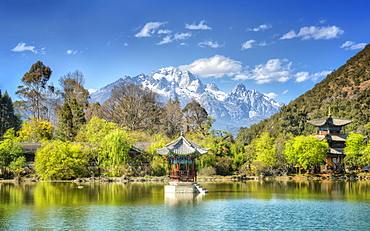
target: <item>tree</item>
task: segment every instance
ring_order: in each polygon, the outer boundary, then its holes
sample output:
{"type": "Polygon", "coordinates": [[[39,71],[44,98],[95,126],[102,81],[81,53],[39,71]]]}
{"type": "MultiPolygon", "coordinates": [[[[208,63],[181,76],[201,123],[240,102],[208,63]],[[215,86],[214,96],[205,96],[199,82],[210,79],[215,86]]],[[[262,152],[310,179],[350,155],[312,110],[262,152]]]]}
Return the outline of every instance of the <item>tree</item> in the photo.
{"type": "Polygon", "coordinates": [[[344,152],[346,156],[345,161],[346,165],[353,167],[357,167],[364,166],[366,162],[364,158],[365,156],[366,158],[365,152],[366,146],[365,148],[364,141],[364,136],[360,134],[354,133],[350,133],[346,139],[346,147],[344,148],[344,152]]]}
{"type": "Polygon", "coordinates": [[[12,162],[17,161],[17,159],[23,155],[23,148],[16,140],[14,128],[9,128],[4,135],[5,140],[1,141],[0,139],[0,167],[1,173],[4,173],[5,168],[9,167],[12,163],[12,162]]]}
{"type": "Polygon", "coordinates": [[[266,132],[267,133],[264,133],[259,137],[253,140],[251,144],[247,146],[246,151],[252,153],[248,153],[249,156],[253,158],[251,165],[255,173],[259,174],[264,171],[265,171],[269,168],[275,167],[276,159],[276,151],[274,147],[274,138],[270,137],[270,134],[266,132]]]}
{"type": "Polygon", "coordinates": [[[59,114],[59,117],[58,126],[56,130],[56,137],[61,140],[64,141],[74,141],[76,136],[78,133],[80,129],[86,122],[85,118],[85,114],[83,110],[77,102],[78,101],[74,98],[69,102],[65,102],[59,114]]]}
{"type": "Polygon", "coordinates": [[[49,109],[47,103],[48,96],[51,96],[50,92],[54,92],[54,86],[48,86],[47,83],[51,76],[52,72],[50,68],[44,65],[41,61],[38,61],[34,64],[33,64],[29,72],[25,73],[21,80],[23,85],[18,86],[18,90],[16,93],[23,101],[16,101],[17,108],[22,111],[23,111],[24,115],[22,115],[26,118],[34,117],[38,121],[44,119],[48,119],[47,117],[49,109]]]}
{"type": "Polygon", "coordinates": [[[201,131],[205,136],[211,126],[211,120],[206,110],[197,102],[193,100],[193,101],[187,104],[182,110],[184,114],[186,127],[186,131],[201,131]]]}
{"type": "Polygon", "coordinates": [[[20,129],[20,120],[18,116],[14,114],[14,109],[11,97],[10,97],[6,91],[4,95],[3,96],[0,89],[0,137],[2,137],[5,132],[10,128],[14,128],[16,131],[20,129]]]}
{"type": "Polygon", "coordinates": [[[288,163],[294,165],[298,165],[302,167],[306,170],[310,167],[323,163],[326,157],[326,153],[329,148],[329,146],[326,140],[321,141],[313,136],[297,136],[291,140],[287,141],[284,152],[287,158],[288,163]]]}
{"type": "Polygon", "coordinates": [[[42,148],[37,151],[35,155],[35,169],[37,173],[41,175],[41,179],[56,180],[68,179],[72,179],[80,177],[84,177],[88,175],[88,165],[89,157],[87,151],[81,143],[72,143],[60,141],[52,141],[50,142],[43,143],[42,148]]]}
{"type": "Polygon", "coordinates": [[[20,174],[24,171],[24,167],[25,169],[27,163],[26,158],[25,156],[19,156],[12,161],[9,166],[9,170],[12,171],[15,177],[20,177],[20,174]]]}
{"type": "Polygon", "coordinates": [[[276,154],[276,159],[275,166],[281,169],[281,168],[285,168],[287,166],[287,162],[286,157],[284,153],[285,145],[286,141],[291,138],[290,135],[279,134],[275,140],[274,141],[274,147],[276,154]]]}
{"type": "Polygon", "coordinates": [[[183,128],[183,114],[181,109],[179,100],[176,98],[175,100],[169,99],[165,106],[163,110],[162,122],[161,122],[163,127],[164,132],[167,136],[171,138],[181,133],[183,128]]]}
{"type": "Polygon", "coordinates": [[[159,154],[156,149],[162,148],[171,141],[168,138],[164,137],[160,134],[156,134],[154,139],[155,139],[148,148],[148,151],[147,151],[151,158],[150,165],[150,175],[155,176],[163,176],[167,174],[168,174],[168,162],[164,156],[159,154]]]}
{"type": "Polygon", "coordinates": [[[160,104],[156,101],[156,93],[142,88],[134,84],[122,82],[122,83],[114,87],[110,98],[103,103],[102,110],[103,118],[108,121],[117,123],[122,127],[126,127],[131,130],[137,130],[149,132],[154,132],[158,129],[160,114],[160,104]]]}
{"type": "Polygon", "coordinates": [[[117,129],[106,136],[103,139],[100,146],[101,150],[99,154],[99,162],[100,166],[104,169],[106,174],[109,176],[121,176],[125,173],[129,173],[129,169],[127,167],[127,162],[129,161],[130,157],[128,153],[134,141],[131,138],[129,134],[125,131],[121,129],[117,129]]]}
{"type": "Polygon", "coordinates": [[[99,117],[101,116],[101,107],[100,103],[96,102],[97,103],[89,103],[89,104],[86,111],[85,116],[86,122],[89,122],[94,116],[99,117]]]}
{"type": "Polygon", "coordinates": [[[76,100],[77,104],[84,109],[87,109],[89,96],[89,91],[84,88],[84,82],[85,84],[84,76],[82,72],[78,70],[76,70],[76,71],[68,73],[59,79],[59,83],[63,90],[62,95],[65,101],[66,102],[70,103],[74,100],[76,100]]]}
{"type": "Polygon", "coordinates": [[[99,146],[106,135],[107,135],[118,128],[118,124],[101,119],[95,116],[89,121],[89,122],[81,128],[79,134],[78,133],[79,140],[77,141],[80,141],[90,143],[94,146],[99,146]]]}
{"type": "Polygon", "coordinates": [[[53,136],[53,126],[50,122],[44,121],[37,121],[33,116],[28,122],[24,121],[21,126],[22,126],[21,130],[18,133],[19,137],[22,142],[38,142],[47,140],[51,140],[53,136]]]}

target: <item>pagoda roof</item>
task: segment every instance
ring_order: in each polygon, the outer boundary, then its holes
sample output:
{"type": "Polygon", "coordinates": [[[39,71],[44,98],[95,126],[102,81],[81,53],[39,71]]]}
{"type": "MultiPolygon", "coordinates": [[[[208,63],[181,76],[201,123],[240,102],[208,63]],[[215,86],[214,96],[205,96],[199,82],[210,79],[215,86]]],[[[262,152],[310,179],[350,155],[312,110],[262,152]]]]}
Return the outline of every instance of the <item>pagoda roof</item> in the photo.
{"type": "Polygon", "coordinates": [[[344,126],[354,121],[346,119],[339,118],[335,118],[331,116],[330,116],[326,118],[321,118],[309,120],[307,122],[313,125],[318,126],[330,125],[335,126],[344,126]]]}
{"type": "Polygon", "coordinates": [[[330,148],[329,153],[328,154],[343,155],[344,153],[344,148],[330,148]]]}
{"type": "Polygon", "coordinates": [[[173,141],[168,144],[166,144],[164,148],[158,149],[157,150],[158,153],[164,155],[174,154],[179,155],[184,155],[195,154],[199,155],[207,153],[209,149],[203,148],[202,148],[197,144],[187,139],[182,135],[179,138],[173,141]]]}
{"type": "Polygon", "coordinates": [[[334,141],[340,141],[345,142],[346,140],[347,135],[345,134],[336,135],[338,134],[333,135],[331,134],[321,135],[319,134],[314,136],[316,137],[321,141],[325,139],[328,139],[334,141]]]}

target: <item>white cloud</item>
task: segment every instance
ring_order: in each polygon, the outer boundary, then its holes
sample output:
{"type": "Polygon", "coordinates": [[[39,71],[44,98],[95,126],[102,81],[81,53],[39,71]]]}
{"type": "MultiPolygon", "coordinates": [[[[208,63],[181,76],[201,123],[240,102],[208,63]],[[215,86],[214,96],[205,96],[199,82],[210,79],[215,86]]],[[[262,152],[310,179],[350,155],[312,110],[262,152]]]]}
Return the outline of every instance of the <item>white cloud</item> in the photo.
{"type": "Polygon", "coordinates": [[[163,38],[158,44],[157,42],[157,45],[161,45],[173,42],[174,41],[186,40],[187,39],[191,37],[193,35],[190,33],[180,33],[178,34],[172,35],[168,35],[163,38]]]}
{"type": "Polygon", "coordinates": [[[270,24],[263,24],[255,28],[248,29],[248,31],[256,31],[254,32],[262,31],[272,28],[272,25],[270,24]]]}
{"type": "MultiPolygon", "coordinates": [[[[215,57],[199,59],[188,65],[183,65],[178,68],[189,71],[192,73],[204,78],[210,77],[219,78],[227,76],[228,77],[232,77],[232,80],[237,81],[253,80],[257,84],[264,84],[277,82],[284,83],[292,79],[294,79],[297,83],[309,80],[316,82],[319,78],[324,77],[331,73],[330,71],[323,71],[312,74],[302,71],[303,72],[294,73],[291,62],[287,59],[271,59],[262,64],[256,65],[252,68],[244,67],[241,62],[219,55],[213,56],[215,57]]],[[[269,98],[273,98],[275,93],[268,93],[269,98]]],[[[282,95],[286,94],[289,90],[285,90],[282,95]]]]}
{"type": "Polygon", "coordinates": [[[139,33],[136,34],[135,37],[140,37],[138,38],[145,37],[150,37],[157,32],[157,29],[161,26],[167,23],[168,22],[150,22],[146,24],[139,33]]]}
{"type": "Polygon", "coordinates": [[[311,75],[307,72],[299,72],[294,75],[295,81],[298,82],[302,82],[308,80],[312,80],[310,81],[316,82],[320,77],[324,77],[331,73],[331,71],[320,71],[322,72],[318,72],[311,75]]]}
{"type": "Polygon", "coordinates": [[[166,36],[162,39],[163,40],[158,43],[157,44],[157,45],[161,45],[173,42],[172,35],[167,35],[169,36],[166,36]]]}
{"type": "Polygon", "coordinates": [[[249,40],[245,42],[242,44],[242,50],[244,50],[252,48],[252,44],[256,42],[255,40],[249,40]]]}
{"type": "Polygon", "coordinates": [[[215,42],[211,40],[206,41],[202,42],[201,42],[197,45],[204,48],[204,47],[219,48],[223,46],[221,45],[219,45],[218,42],[215,42]]]}
{"type": "Polygon", "coordinates": [[[265,64],[260,64],[255,66],[251,71],[240,73],[235,76],[234,80],[245,80],[252,79],[258,84],[264,84],[274,82],[279,82],[283,83],[287,81],[291,78],[292,71],[291,66],[293,64],[286,59],[279,60],[281,59],[271,59],[265,64]]]}
{"type": "Polygon", "coordinates": [[[290,91],[288,90],[286,90],[281,94],[284,95],[290,91]]]}
{"type": "Polygon", "coordinates": [[[344,33],[344,31],[343,30],[336,26],[320,27],[311,26],[309,27],[302,27],[299,32],[298,34],[293,30],[292,30],[281,37],[280,39],[291,39],[297,37],[301,37],[303,41],[304,40],[312,39],[317,40],[323,39],[326,40],[336,38],[340,35],[344,33]]]}
{"type": "Polygon", "coordinates": [[[68,50],[65,52],[69,55],[73,55],[77,53],[79,51],[75,50],[68,50]]]}
{"type": "Polygon", "coordinates": [[[178,34],[175,34],[174,37],[175,40],[184,40],[189,38],[193,35],[190,33],[182,33],[178,34]]]}
{"type": "Polygon", "coordinates": [[[212,28],[206,25],[205,26],[205,22],[207,21],[203,20],[197,25],[194,23],[190,25],[188,24],[185,25],[185,28],[192,30],[211,30],[212,28]]]}
{"type": "Polygon", "coordinates": [[[271,93],[267,93],[263,94],[265,95],[271,99],[273,99],[277,97],[279,95],[273,92],[269,92],[271,93]]]}
{"type": "Polygon", "coordinates": [[[344,48],[346,50],[353,50],[362,49],[368,44],[364,43],[357,43],[350,41],[346,41],[345,43],[340,46],[340,48],[344,48]]]}
{"type": "Polygon", "coordinates": [[[167,29],[163,30],[158,30],[157,34],[158,33],[159,34],[168,34],[172,33],[172,31],[167,29]]]}
{"type": "Polygon", "coordinates": [[[37,51],[35,50],[35,46],[26,46],[26,43],[21,43],[23,42],[19,43],[16,47],[14,47],[11,51],[17,52],[30,51],[36,54],[37,54],[37,51]]]}
{"type": "Polygon", "coordinates": [[[241,62],[230,59],[220,55],[215,55],[214,57],[201,59],[197,60],[190,64],[181,66],[179,68],[190,71],[191,73],[196,74],[200,76],[205,78],[210,77],[220,78],[224,76],[233,76],[241,72],[242,68],[243,68],[241,62]]]}
{"type": "Polygon", "coordinates": [[[281,40],[286,39],[291,39],[297,37],[297,36],[294,30],[291,30],[291,31],[287,33],[280,38],[281,40]]]}

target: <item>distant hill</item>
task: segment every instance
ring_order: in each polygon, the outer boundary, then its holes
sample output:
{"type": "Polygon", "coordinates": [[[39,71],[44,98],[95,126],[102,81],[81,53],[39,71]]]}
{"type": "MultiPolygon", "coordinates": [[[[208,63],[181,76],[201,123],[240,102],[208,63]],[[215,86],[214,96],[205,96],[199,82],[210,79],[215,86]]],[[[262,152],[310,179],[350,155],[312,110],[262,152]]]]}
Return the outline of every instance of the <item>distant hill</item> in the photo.
{"type": "Polygon", "coordinates": [[[314,86],[313,89],[308,91],[287,105],[283,106],[279,112],[257,124],[253,125],[249,128],[240,128],[237,138],[246,143],[248,143],[257,135],[267,131],[274,135],[281,133],[291,133],[294,135],[300,135],[311,134],[315,131],[314,127],[306,122],[309,119],[317,118],[327,116],[330,110],[331,114],[335,117],[340,117],[353,120],[354,122],[347,126],[347,131],[351,131],[356,130],[361,133],[366,133],[364,125],[370,122],[370,43],[364,49],[351,58],[342,66],[330,74],[323,80],[314,86]]]}

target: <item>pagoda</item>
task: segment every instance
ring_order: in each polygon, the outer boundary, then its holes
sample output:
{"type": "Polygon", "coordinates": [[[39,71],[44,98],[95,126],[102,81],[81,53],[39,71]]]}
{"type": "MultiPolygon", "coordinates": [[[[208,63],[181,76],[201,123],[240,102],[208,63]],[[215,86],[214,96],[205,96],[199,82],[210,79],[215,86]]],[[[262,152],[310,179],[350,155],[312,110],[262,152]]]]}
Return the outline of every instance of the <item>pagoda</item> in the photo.
{"type": "Polygon", "coordinates": [[[158,154],[164,155],[170,164],[170,185],[165,186],[165,192],[205,192],[204,188],[197,184],[196,179],[196,167],[195,163],[197,158],[201,155],[207,153],[209,149],[202,148],[197,144],[187,139],[181,134],[179,138],[167,144],[162,148],[157,150],[158,154]]]}
{"type": "Polygon", "coordinates": [[[329,145],[329,149],[326,154],[326,170],[331,170],[336,172],[340,172],[344,170],[344,160],[345,156],[344,151],[347,135],[344,128],[349,123],[353,122],[352,120],[337,118],[332,117],[329,111],[329,116],[325,118],[314,119],[307,121],[309,123],[313,125],[318,127],[318,131],[315,136],[320,140],[326,139],[329,145]]]}

